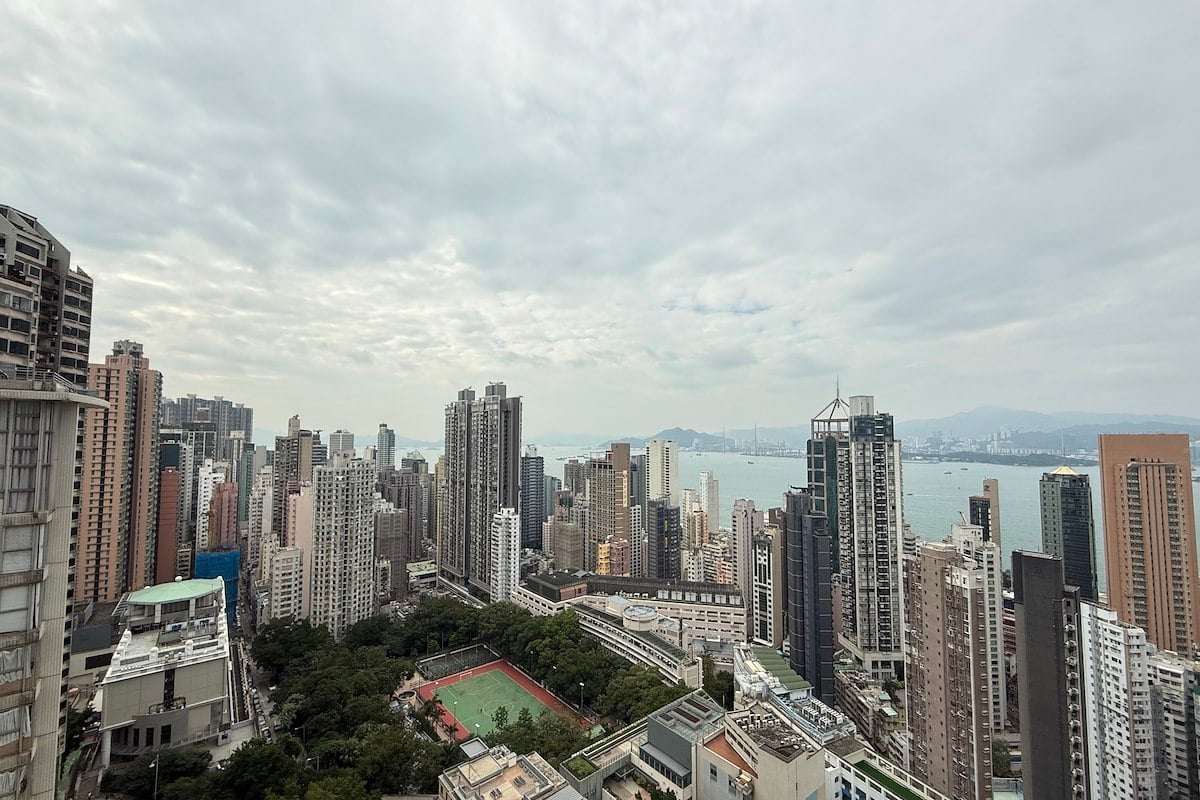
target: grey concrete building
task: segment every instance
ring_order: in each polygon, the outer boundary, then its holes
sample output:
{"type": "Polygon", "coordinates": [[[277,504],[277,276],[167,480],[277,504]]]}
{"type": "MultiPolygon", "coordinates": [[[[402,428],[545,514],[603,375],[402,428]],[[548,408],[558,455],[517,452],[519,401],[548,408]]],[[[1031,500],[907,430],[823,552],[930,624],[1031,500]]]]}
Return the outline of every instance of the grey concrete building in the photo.
{"type": "Polygon", "coordinates": [[[1042,546],[1044,552],[1062,559],[1066,584],[1079,587],[1081,599],[1093,601],[1098,600],[1098,579],[1092,494],[1089,477],[1068,466],[1064,466],[1044,474],[1040,482],[1040,499],[1042,546]]]}

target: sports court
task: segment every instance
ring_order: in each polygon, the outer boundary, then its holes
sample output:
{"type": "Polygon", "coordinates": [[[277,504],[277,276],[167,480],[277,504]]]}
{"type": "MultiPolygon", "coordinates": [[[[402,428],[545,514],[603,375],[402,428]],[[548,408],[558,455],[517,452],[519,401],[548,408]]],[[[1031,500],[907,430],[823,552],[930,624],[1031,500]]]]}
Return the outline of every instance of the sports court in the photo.
{"type": "Polygon", "coordinates": [[[523,708],[527,708],[535,718],[547,711],[566,715],[575,720],[580,719],[570,708],[507,662],[495,661],[449,677],[424,684],[416,689],[417,694],[423,701],[435,697],[446,710],[441,720],[443,728],[457,727],[453,738],[460,740],[490,733],[495,729],[493,714],[501,706],[507,707],[509,721],[515,721],[523,708]]]}

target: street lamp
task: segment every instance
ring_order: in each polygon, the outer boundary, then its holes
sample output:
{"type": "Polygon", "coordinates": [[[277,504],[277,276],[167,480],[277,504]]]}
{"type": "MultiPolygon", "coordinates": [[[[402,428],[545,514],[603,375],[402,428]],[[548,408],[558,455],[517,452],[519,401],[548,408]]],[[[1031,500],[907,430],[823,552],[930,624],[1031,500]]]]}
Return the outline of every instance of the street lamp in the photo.
{"type": "Polygon", "coordinates": [[[155,771],[154,787],[153,792],[152,800],[156,800],[158,795],[159,775],[159,766],[161,758],[156,758],[150,766],[154,767],[155,771]]]}
{"type": "Polygon", "coordinates": [[[579,703],[580,710],[582,713],[584,703],[583,698],[584,682],[579,682],[580,692],[580,705],[579,703]]]}

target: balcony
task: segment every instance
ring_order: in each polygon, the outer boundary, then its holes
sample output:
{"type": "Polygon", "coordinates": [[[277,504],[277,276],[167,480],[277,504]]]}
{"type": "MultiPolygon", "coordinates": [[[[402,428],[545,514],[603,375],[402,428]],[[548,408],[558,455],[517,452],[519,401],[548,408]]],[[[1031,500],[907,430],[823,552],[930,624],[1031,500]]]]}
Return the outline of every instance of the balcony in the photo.
{"type": "Polygon", "coordinates": [[[37,569],[8,573],[0,573],[0,589],[37,584],[41,583],[44,577],[44,569],[37,569]]]}

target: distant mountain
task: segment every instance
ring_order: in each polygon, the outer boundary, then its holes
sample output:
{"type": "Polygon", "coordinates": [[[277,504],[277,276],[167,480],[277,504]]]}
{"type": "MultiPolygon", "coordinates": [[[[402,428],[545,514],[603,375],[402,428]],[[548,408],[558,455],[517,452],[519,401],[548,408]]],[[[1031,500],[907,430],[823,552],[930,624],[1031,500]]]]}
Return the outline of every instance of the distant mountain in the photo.
{"type": "MultiPolygon", "coordinates": [[[[803,447],[810,435],[810,426],[804,425],[802,426],[785,426],[779,427],[761,426],[757,427],[757,438],[760,443],[773,443],[782,444],[792,447],[803,447]]],[[[733,429],[726,431],[726,435],[735,441],[752,441],[755,437],[755,428],[746,428],[744,429],[733,429]]]]}
{"type": "Polygon", "coordinates": [[[727,449],[732,448],[734,444],[733,440],[716,435],[678,427],[674,427],[646,437],[623,437],[611,439],[605,442],[605,446],[614,442],[627,442],[633,447],[640,448],[645,446],[649,440],[658,439],[665,439],[673,441],[679,446],[688,448],[697,447],[704,450],[727,449]]]}
{"type": "MultiPolygon", "coordinates": [[[[903,437],[928,437],[940,432],[945,437],[969,439],[984,437],[1004,429],[1051,434],[1055,437],[1069,436],[1092,440],[1089,447],[1095,447],[1094,436],[1102,432],[1168,432],[1195,433],[1200,430],[1200,418],[1170,415],[1119,413],[1071,412],[1046,413],[997,407],[981,407],[971,411],[958,413],[944,418],[905,421],[896,423],[897,435],[903,437]]],[[[1022,444],[1031,447],[1055,445],[1022,444]]]]}

